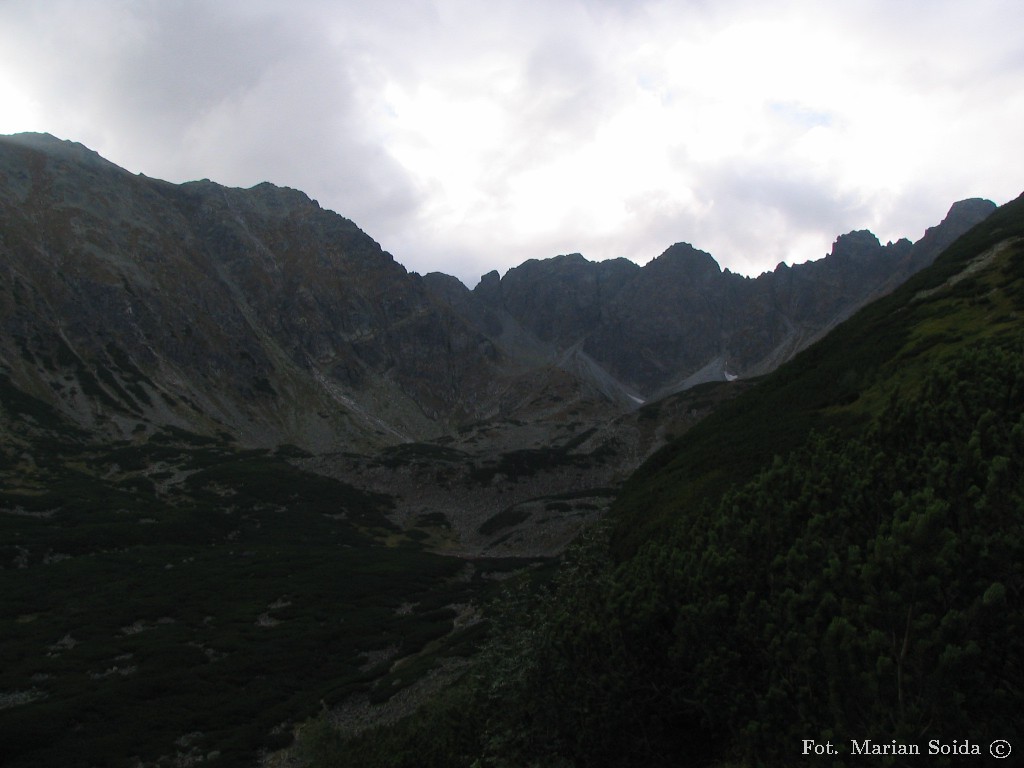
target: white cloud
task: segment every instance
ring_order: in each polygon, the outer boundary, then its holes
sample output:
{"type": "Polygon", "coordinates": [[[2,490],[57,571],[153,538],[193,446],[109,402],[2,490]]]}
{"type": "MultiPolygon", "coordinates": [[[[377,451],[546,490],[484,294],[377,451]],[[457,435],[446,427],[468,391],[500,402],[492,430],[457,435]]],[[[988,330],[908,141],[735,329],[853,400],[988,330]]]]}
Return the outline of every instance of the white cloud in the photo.
{"type": "Polygon", "coordinates": [[[356,222],[412,270],[446,270],[471,283],[484,271],[562,252],[580,251],[592,259],[625,256],[644,262],[680,239],[712,253],[723,265],[748,274],[823,255],[839,232],[870,227],[882,240],[921,235],[955,199],[982,194],[1002,202],[1021,192],[1024,169],[1016,135],[1024,121],[1024,54],[1018,40],[1024,6],[1010,1],[876,2],[647,2],[643,3],[438,0],[434,2],[261,2],[9,0],[0,6],[0,94],[5,104],[0,131],[43,130],[81,141],[127,168],[176,181],[201,177],[241,186],[267,180],[301,189],[356,222]]]}

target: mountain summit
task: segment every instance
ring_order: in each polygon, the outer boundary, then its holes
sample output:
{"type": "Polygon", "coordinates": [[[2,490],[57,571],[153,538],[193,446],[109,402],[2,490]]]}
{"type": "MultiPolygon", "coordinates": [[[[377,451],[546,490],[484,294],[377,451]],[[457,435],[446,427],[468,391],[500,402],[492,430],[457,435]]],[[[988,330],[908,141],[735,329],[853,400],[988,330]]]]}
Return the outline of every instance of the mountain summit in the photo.
{"type": "Polygon", "coordinates": [[[247,190],[230,189],[205,180],[177,185],[131,175],[77,145],[34,134],[0,140],[0,217],[4,229],[0,312],[4,320],[3,351],[11,381],[88,429],[128,434],[152,424],[168,424],[204,433],[227,432],[252,445],[292,442],[313,447],[377,444],[437,430],[434,423],[454,414],[493,378],[496,358],[486,339],[473,331],[352,222],[324,209],[300,192],[263,183],[247,190]]]}
{"type": "Polygon", "coordinates": [[[955,204],[946,218],[915,244],[905,239],[883,246],[871,232],[855,231],[838,237],[830,254],[820,260],[794,266],[782,265],[753,279],[722,270],[712,256],[685,243],[677,243],[642,268],[623,259],[593,263],[576,254],[526,262],[499,279],[496,272],[486,276],[472,293],[481,304],[495,311],[502,311],[542,341],[584,353],[628,391],[648,400],[710,380],[760,375],[776,367],[828,331],[868,301],[883,294],[932,261],[943,247],[996,210],[990,201],[972,200],[955,204]]]}
{"type": "Polygon", "coordinates": [[[932,260],[939,249],[995,209],[984,200],[959,203],[915,245],[905,240],[884,246],[866,231],[843,235],[825,259],[748,278],[722,270],[710,255],[680,242],[643,267],[623,259],[594,263],[577,254],[526,262],[504,274],[487,274],[473,292],[443,275],[412,275],[350,220],[322,208],[301,192],[264,183],[243,191],[204,180],[178,185],[130,174],[83,146],[39,133],[0,138],[0,221],[3,227],[0,305],[3,375],[20,391],[54,408],[78,427],[124,437],[165,424],[206,434],[228,433],[245,444],[271,446],[286,442],[314,449],[376,446],[443,435],[467,423],[491,418],[548,419],[552,410],[536,407],[532,393],[558,390],[557,399],[614,415],[650,399],[709,380],[753,376],[772,369],[871,299],[932,260]]]}
{"type": "Polygon", "coordinates": [[[1021,305],[1020,202],[992,214],[992,203],[966,200],[920,240],[882,244],[869,232],[843,234],[823,259],[745,279],[691,245],[679,242],[645,266],[564,255],[485,275],[474,291],[446,274],[412,275],[357,226],[298,191],[267,184],[236,190],[205,180],[177,185],[127,173],[81,145],[36,134],[0,138],[0,581],[6,609],[0,656],[0,721],[7,764],[153,766],[206,762],[247,767],[299,734],[326,763],[376,765],[340,743],[328,721],[341,713],[361,729],[385,721],[437,683],[477,680],[483,696],[453,701],[414,748],[389,749],[393,733],[366,732],[375,760],[451,766],[453,745],[469,738],[468,758],[531,765],[575,744],[579,764],[651,765],[740,745],[778,747],[786,765],[802,715],[855,701],[854,713],[877,712],[865,734],[893,723],[892,628],[913,637],[909,684],[946,665],[927,698],[910,699],[916,734],[957,682],[975,695],[952,703],[972,718],[1018,712],[1014,666],[990,676],[970,659],[996,659],[1021,636],[1019,614],[1004,610],[1020,581],[1013,501],[1020,498],[1020,356],[986,354],[979,341],[1017,338],[1021,305]],[[725,502],[711,537],[694,527],[734,477],[745,482],[819,426],[844,430],[832,451],[774,466],[759,487],[725,502]],[[944,407],[892,412],[918,393],[931,363],[958,350],[976,353],[972,369],[949,370],[931,384],[944,407]],[[843,633],[807,631],[851,581],[866,588],[843,633]],[[891,611],[878,577],[903,566],[915,611],[891,611]],[[500,592],[524,632],[506,637],[479,619],[500,592]],[[496,678],[463,673],[485,634],[495,639],[496,678]],[[756,382],[739,380],[776,367],[866,301],[903,283],[792,360],[756,382]],[[549,571],[580,531],[603,517],[610,550],[593,528],[554,580],[549,571]],[[841,634],[853,652],[834,675],[814,659],[841,634]],[[859,465],[879,473],[856,478],[846,511],[832,490],[859,465]],[[557,590],[519,602],[508,577],[557,590]],[[908,491],[907,481],[946,474],[958,485],[908,491]],[[917,544],[941,556],[944,571],[919,571],[917,544]],[[955,560],[948,527],[982,556],[955,560]],[[889,505],[916,516],[895,527],[878,513],[889,505]],[[991,648],[977,642],[994,621],[1001,627],[991,648]],[[800,682],[850,682],[840,693],[800,682]],[[896,532],[916,548],[889,546],[896,532]],[[810,524],[793,511],[807,502],[810,524]],[[885,685],[861,685],[869,672],[885,685]],[[863,432],[875,417],[885,430],[863,432]]]}

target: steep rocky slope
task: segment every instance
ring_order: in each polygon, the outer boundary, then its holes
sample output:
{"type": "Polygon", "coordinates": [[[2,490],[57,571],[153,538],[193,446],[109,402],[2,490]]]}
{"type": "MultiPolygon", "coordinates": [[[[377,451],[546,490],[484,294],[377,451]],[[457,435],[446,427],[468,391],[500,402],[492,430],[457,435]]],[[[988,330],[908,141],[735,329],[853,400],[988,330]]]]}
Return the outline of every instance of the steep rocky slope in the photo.
{"type": "Polygon", "coordinates": [[[840,236],[828,258],[750,278],[723,271],[710,255],[679,243],[643,267],[622,259],[593,263],[578,254],[525,263],[503,275],[487,274],[473,292],[448,275],[412,275],[352,222],[323,208],[300,192],[263,183],[247,190],[226,188],[206,180],[177,185],[130,174],[82,146],[39,133],[0,138],[0,346],[5,380],[90,432],[115,437],[149,434],[164,425],[211,435],[223,433],[254,447],[293,443],[311,450],[373,450],[390,444],[450,436],[471,423],[495,419],[544,425],[572,413],[579,421],[607,421],[650,399],[706,381],[757,375],[775,367],[875,295],[886,291],[929,261],[948,242],[992,211],[992,203],[965,200],[914,246],[905,240],[883,246],[867,231],[840,236]]]}
{"type": "Polygon", "coordinates": [[[297,191],[263,183],[247,190],[226,188],[206,180],[177,185],[127,173],[83,146],[37,133],[0,138],[0,428],[9,444],[25,445],[57,415],[47,434],[86,441],[128,439],[140,443],[171,428],[259,448],[293,444],[320,456],[305,466],[395,498],[392,521],[404,529],[426,531],[435,547],[449,551],[550,554],[564,546],[582,521],[604,510],[614,488],[671,434],[680,434],[736,388],[663,400],[664,396],[702,383],[759,375],[787,359],[864,303],[930,262],[946,244],[992,211],[992,203],[976,200],[956,203],[945,220],[914,245],[905,240],[883,246],[869,231],[843,234],[825,259],[748,278],[722,270],[710,255],[685,244],[674,245],[644,267],[623,259],[594,263],[577,254],[527,262],[501,276],[490,272],[472,292],[450,275],[409,273],[358,227],[297,191]]]}
{"type": "Polygon", "coordinates": [[[830,749],[836,765],[855,765],[846,755],[890,753],[892,765],[916,765],[901,755],[938,754],[949,756],[992,753],[1003,758],[1021,738],[1024,633],[1024,216],[1024,196],[1006,204],[947,248],[933,263],[707,417],[633,473],[618,496],[605,526],[582,538],[544,589],[511,594],[498,610],[496,636],[472,673],[403,724],[352,738],[306,740],[326,751],[319,765],[410,766],[469,764],[638,766],[692,764],[715,766],[790,766],[799,743],[830,749]],[[884,745],[852,734],[889,733],[884,745]]]}
{"type": "MultiPolygon", "coordinates": [[[[358,696],[384,702],[469,652],[480,639],[475,607],[527,561],[558,554],[584,523],[602,515],[632,471],[658,447],[700,425],[738,392],[772,387],[745,377],[774,365],[873,292],[885,292],[991,207],[984,202],[961,204],[920,242],[881,246],[868,232],[845,235],[823,261],[748,279],[722,271],[709,255],[679,244],[643,268],[623,260],[593,264],[579,255],[526,263],[502,277],[492,272],[473,292],[448,275],[412,275],[352,223],[296,191],[263,184],[244,191],[202,181],[179,185],[131,175],[79,145],[40,135],[0,138],[0,587],[9,605],[0,664],[0,726],[12,765],[96,764],[154,766],[216,758],[223,765],[252,766],[255,750],[283,746],[294,723],[358,696]]],[[[865,366],[853,360],[839,375],[819,370],[827,387],[855,385],[865,366]]],[[[716,436],[742,459],[733,430],[716,436]]],[[[794,429],[788,420],[765,439],[794,429]]],[[[971,292],[972,306],[993,299],[971,292]]]]}
{"type": "Polygon", "coordinates": [[[974,199],[956,203],[942,223],[930,229],[916,244],[904,239],[883,246],[868,230],[840,235],[827,258],[790,267],[784,264],[753,279],[722,270],[710,255],[684,243],[674,245],[642,268],[623,259],[592,264],[578,254],[526,262],[500,278],[495,272],[485,276],[472,295],[491,311],[502,310],[540,339],[559,349],[584,354],[626,390],[647,400],[709,380],[754,376],[771,370],[817,339],[869,301],[891,290],[914,272],[928,265],[946,245],[993,212],[992,202],[974,199]]]}
{"type": "Polygon", "coordinates": [[[225,431],[249,444],[264,445],[292,442],[313,448],[378,445],[436,432],[447,420],[476,415],[474,408],[490,391],[501,357],[485,337],[473,330],[351,222],[320,207],[300,192],[262,184],[248,190],[228,189],[204,180],[178,186],[128,174],[81,146],[29,134],[0,141],[0,219],[3,223],[0,299],[5,374],[22,389],[54,405],[80,425],[116,435],[148,430],[151,424],[170,424],[206,433],[225,431]]]}

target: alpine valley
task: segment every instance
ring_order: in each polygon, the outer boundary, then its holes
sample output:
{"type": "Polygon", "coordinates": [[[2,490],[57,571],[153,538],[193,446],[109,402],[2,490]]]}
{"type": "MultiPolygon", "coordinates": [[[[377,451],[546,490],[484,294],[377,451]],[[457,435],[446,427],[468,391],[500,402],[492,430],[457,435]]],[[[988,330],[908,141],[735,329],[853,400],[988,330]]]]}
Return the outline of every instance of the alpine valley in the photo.
{"type": "Polygon", "coordinates": [[[929,708],[943,663],[1012,711],[1024,690],[1020,662],[1021,543],[1020,347],[1022,204],[963,200],[922,237],[883,245],[867,230],[840,235],[825,258],[749,278],[722,270],[710,255],[680,242],[646,264],[563,255],[484,275],[472,290],[448,274],[411,274],[357,226],[298,191],[265,183],[243,191],[204,180],[179,185],[128,173],[83,146],[41,133],[0,137],[0,740],[10,766],[493,765],[676,765],[684,748],[694,764],[786,764],[787,754],[769,734],[787,733],[795,756],[802,739],[982,740],[986,720],[957,720],[957,705],[929,708]],[[956,412],[936,427],[920,404],[941,405],[956,386],[965,388],[967,443],[978,432],[977,467],[961,467],[956,412]],[[994,621],[980,606],[1002,606],[1006,640],[996,660],[983,639],[950,627],[994,621]],[[957,514],[998,497],[999,538],[957,514]],[[821,689],[803,676],[809,653],[837,686],[821,689]],[[936,540],[943,555],[916,558],[936,540]],[[901,464],[904,449],[928,466],[901,464]]]}

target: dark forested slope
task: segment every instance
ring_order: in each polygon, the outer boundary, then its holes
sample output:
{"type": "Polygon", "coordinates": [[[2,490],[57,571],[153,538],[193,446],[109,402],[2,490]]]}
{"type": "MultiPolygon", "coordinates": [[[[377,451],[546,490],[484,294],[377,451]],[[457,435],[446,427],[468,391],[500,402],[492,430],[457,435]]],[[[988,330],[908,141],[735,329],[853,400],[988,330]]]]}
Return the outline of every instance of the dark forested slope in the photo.
{"type": "Polygon", "coordinates": [[[984,341],[1014,338],[1023,331],[1021,313],[1024,309],[1024,266],[1021,255],[1024,232],[1024,198],[1017,198],[957,240],[927,269],[916,274],[891,294],[865,307],[847,322],[759,383],[749,394],[724,407],[680,441],[667,447],[635,475],[619,502],[620,543],[627,549],[663,517],[671,516],[690,501],[716,495],[731,484],[749,479],[778,453],[782,455],[803,443],[811,429],[836,429],[846,434],[858,434],[881,414],[888,402],[916,394],[929,371],[952,353],[984,341]]]}
{"type": "Polygon", "coordinates": [[[673,755],[710,751],[710,757],[741,756],[749,764],[791,762],[803,739],[832,740],[846,753],[853,738],[918,745],[969,739],[982,744],[1018,736],[1024,682],[1020,642],[1024,615],[1024,197],[1006,205],[893,295],[866,308],[827,338],[704,422],[639,472],[619,501],[610,546],[620,556],[590,581],[609,582],[590,609],[565,603],[581,588],[579,580],[563,590],[526,655],[547,680],[576,681],[565,720],[573,725],[552,740],[577,764],[674,764],[673,755]],[[604,647],[600,654],[561,652],[573,647],[604,647]]]}
{"type": "MultiPolygon", "coordinates": [[[[821,765],[845,765],[865,739],[904,753],[918,750],[939,765],[962,765],[964,752],[986,755],[995,739],[1020,745],[1024,682],[1024,345],[1024,202],[1023,198],[1011,202],[955,243],[936,263],[889,297],[869,306],[826,338],[664,449],[630,480],[606,527],[582,538],[547,591],[509,596],[498,615],[494,639],[477,676],[400,728],[344,743],[323,733],[310,740],[327,764],[552,766],[787,765],[805,758],[821,765]],[[830,756],[803,758],[805,739],[836,751],[830,756]]],[[[913,759],[890,753],[881,763],[900,764],[913,759]]]]}

